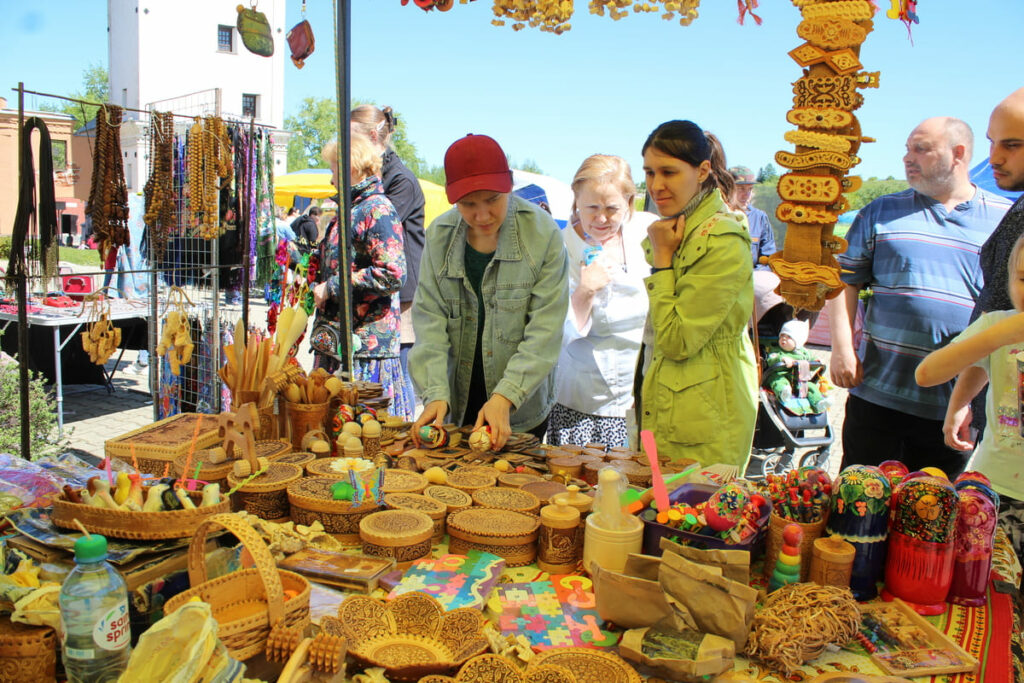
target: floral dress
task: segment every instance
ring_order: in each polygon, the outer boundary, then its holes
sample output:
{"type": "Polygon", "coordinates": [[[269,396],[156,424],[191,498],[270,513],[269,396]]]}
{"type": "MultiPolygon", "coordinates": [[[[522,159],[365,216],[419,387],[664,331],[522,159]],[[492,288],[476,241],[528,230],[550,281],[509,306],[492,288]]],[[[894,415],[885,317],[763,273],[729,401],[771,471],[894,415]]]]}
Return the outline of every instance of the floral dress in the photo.
{"type": "MultiPolygon", "coordinates": [[[[405,379],[399,362],[400,339],[400,303],[398,294],[406,276],[402,226],[395,209],[384,194],[379,176],[371,176],[351,187],[352,204],[350,245],[352,296],[352,332],[358,339],[358,346],[353,354],[355,379],[382,383],[386,396],[392,397],[390,414],[412,420],[413,408],[405,398],[405,379]]],[[[328,284],[328,299],[323,309],[317,312],[317,322],[341,323],[340,290],[337,219],[330,224],[318,250],[321,264],[318,280],[328,284]]],[[[316,366],[335,371],[339,364],[334,359],[317,353],[314,360],[316,366]]]]}

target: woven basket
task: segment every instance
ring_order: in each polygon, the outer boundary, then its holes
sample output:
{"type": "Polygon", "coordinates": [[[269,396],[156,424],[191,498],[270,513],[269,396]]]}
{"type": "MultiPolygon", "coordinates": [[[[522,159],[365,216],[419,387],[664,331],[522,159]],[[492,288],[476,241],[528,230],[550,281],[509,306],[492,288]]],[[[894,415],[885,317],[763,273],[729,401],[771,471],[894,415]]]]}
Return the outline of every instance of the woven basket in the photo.
{"type": "MultiPolygon", "coordinates": [[[[234,495],[238,496],[241,508],[248,512],[268,521],[286,520],[290,514],[290,507],[287,491],[289,484],[298,480],[303,476],[303,468],[297,465],[273,462],[268,465],[267,472],[254,479],[237,490],[234,495]]],[[[229,474],[227,479],[230,487],[234,488],[242,481],[229,474]]]]}
{"type": "Polygon", "coordinates": [[[186,455],[193,448],[192,441],[198,420],[202,420],[193,450],[205,449],[218,444],[221,439],[218,434],[218,420],[216,416],[191,413],[180,413],[105,441],[105,455],[133,463],[133,449],[139,472],[163,476],[165,469],[179,456],[186,455]]]}
{"type": "Polygon", "coordinates": [[[329,403],[310,404],[286,402],[286,406],[292,443],[294,450],[302,450],[302,439],[308,431],[319,430],[324,430],[328,415],[329,403]]]}
{"type": "Polygon", "coordinates": [[[357,505],[347,501],[333,500],[331,486],[339,482],[339,478],[315,476],[301,479],[288,485],[287,494],[291,509],[291,519],[298,524],[308,525],[320,520],[326,532],[345,545],[359,545],[361,541],[359,531],[360,521],[366,516],[381,509],[373,502],[357,505]]]}
{"type": "MultiPolygon", "coordinates": [[[[230,512],[230,499],[222,495],[222,500],[216,505],[200,507],[194,509],[152,512],[114,510],[78,503],[72,503],[62,498],[54,501],[50,520],[60,528],[78,530],[75,520],[79,521],[89,532],[126,540],[152,540],[186,538],[191,537],[200,524],[210,516],[230,512]]],[[[193,497],[198,500],[202,493],[197,492],[193,497]]]]}
{"type": "Polygon", "coordinates": [[[0,618],[0,681],[7,683],[50,683],[56,681],[56,651],[58,643],[55,631],[51,627],[34,626],[11,622],[10,617],[4,616],[0,618]]]}
{"type": "Polygon", "coordinates": [[[220,514],[206,519],[197,529],[188,550],[188,569],[191,588],[167,600],[164,610],[169,615],[195,597],[209,603],[219,627],[217,635],[234,658],[241,661],[263,652],[272,626],[279,624],[292,627],[305,628],[309,621],[310,585],[306,579],[295,573],[277,569],[273,558],[258,533],[236,515],[220,514]],[[206,537],[214,527],[223,527],[236,536],[253,558],[256,567],[237,571],[208,581],[205,552],[206,537]]]}
{"type": "Polygon", "coordinates": [[[799,547],[800,553],[800,581],[805,583],[808,579],[813,551],[814,541],[821,536],[826,524],[827,517],[817,522],[811,523],[804,523],[794,522],[785,518],[773,511],[770,517],[770,524],[767,537],[766,552],[764,560],[764,575],[770,577],[775,567],[777,557],[783,545],[783,530],[789,523],[797,524],[803,531],[803,536],[799,547]]]}

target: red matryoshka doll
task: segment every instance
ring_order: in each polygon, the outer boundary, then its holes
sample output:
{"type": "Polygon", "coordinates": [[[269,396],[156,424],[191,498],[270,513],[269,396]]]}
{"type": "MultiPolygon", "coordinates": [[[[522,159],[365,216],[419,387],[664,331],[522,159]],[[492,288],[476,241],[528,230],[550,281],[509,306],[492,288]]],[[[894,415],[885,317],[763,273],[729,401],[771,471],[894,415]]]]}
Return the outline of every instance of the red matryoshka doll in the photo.
{"type": "Polygon", "coordinates": [[[959,503],[954,537],[955,555],[953,579],[949,594],[949,602],[974,607],[983,605],[986,601],[986,591],[990,576],[995,533],[997,521],[997,508],[992,499],[980,490],[970,487],[963,487],[958,490],[959,503]]]}
{"type": "Polygon", "coordinates": [[[957,513],[958,495],[949,480],[927,475],[904,479],[893,494],[891,518],[883,598],[889,600],[897,597],[905,601],[920,614],[935,615],[945,611],[945,602],[953,579],[954,549],[953,539],[957,513]]]}
{"type": "Polygon", "coordinates": [[[891,491],[889,478],[877,467],[864,465],[850,465],[839,474],[834,486],[830,512],[825,535],[837,535],[854,546],[855,554],[850,583],[851,590],[856,600],[865,601],[875,598],[878,594],[877,583],[882,578],[885,566],[889,520],[889,510],[891,491]]]}
{"type": "Polygon", "coordinates": [[[890,482],[891,486],[895,486],[902,481],[905,476],[910,473],[907,466],[898,460],[887,460],[882,462],[878,465],[879,469],[887,476],[890,482]]]}

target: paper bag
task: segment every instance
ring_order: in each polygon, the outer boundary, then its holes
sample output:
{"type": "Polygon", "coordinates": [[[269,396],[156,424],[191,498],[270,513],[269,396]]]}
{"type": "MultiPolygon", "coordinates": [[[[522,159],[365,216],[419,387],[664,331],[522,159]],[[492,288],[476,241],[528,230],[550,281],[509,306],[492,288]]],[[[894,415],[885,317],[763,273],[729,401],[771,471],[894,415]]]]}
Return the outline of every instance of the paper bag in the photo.
{"type": "Polygon", "coordinates": [[[688,613],[698,631],[730,638],[738,651],[743,651],[749,634],[754,614],[757,591],[749,586],[726,578],[722,574],[720,569],[702,566],[673,553],[663,554],[659,575],[659,582],[673,608],[683,613],[688,613]]]}
{"type": "Polygon", "coordinates": [[[624,629],[650,626],[673,613],[658,579],[660,559],[652,556],[629,554],[622,573],[601,568],[596,563],[592,565],[592,580],[598,614],[605,622],[611,622],[624,629]]]}
{"type": "Polygon", "coordinates": [[[750,581],[750,552],[745,550],[731,549],[702,549],[679,544],[664,537],[660,539],[660,550],[669,551],[699,564],[708,566],[719,567],[726,578],[748,585],[750,581]]]}
{"type": "Polygon", "coordinates": [[[720,636],[693,631],[683,626],[677,628],[677,620],[670,617],[649,628],[631,629],[625,633],[619,645],[619,654],[626,659],[647,666],[660,675],[675,680],[696,683],[703,680],[704,676],[717,675],[733,668],[735,649],[733,642],[720,636]],[[672,646],[664,647],[665,643],[677,643],[685,643],[685,647],[672,646]]]}

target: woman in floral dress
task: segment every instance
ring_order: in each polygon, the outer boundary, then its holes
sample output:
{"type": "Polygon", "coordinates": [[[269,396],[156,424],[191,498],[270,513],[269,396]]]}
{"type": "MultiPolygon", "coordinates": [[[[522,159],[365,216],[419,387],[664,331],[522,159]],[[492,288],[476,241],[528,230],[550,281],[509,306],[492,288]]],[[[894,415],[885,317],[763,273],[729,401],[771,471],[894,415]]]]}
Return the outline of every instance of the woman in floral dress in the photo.
{"type": "MultiPolygon", "coordinates": [[[[390,414],[411,420],[413,408],[406,399],[405,381],[399,358],[400,342],[400,309],[399,292],[406,276],[402,226],[394,207],[384,194],[380,178],[381,158],[367,138],[353,133],[351,137],[351,233],[349,237],[352,289],[353,373],[355,379],[380,383],[391,400],[390,414]]],[[[320,267],[314,292],[318,322],[327,321],[340,324],[340,287],[338,252],[338,222],[336,218],[328,227],[318,249],[320,267]]],[[[339,183],[337,143],[331,141],[323,151],[323,157],[332,167],[332,183],[336,188],[339,183]]],[[[341,364],[334,357],[315,352],[314,365],[334,372],[341,364]]]]}

